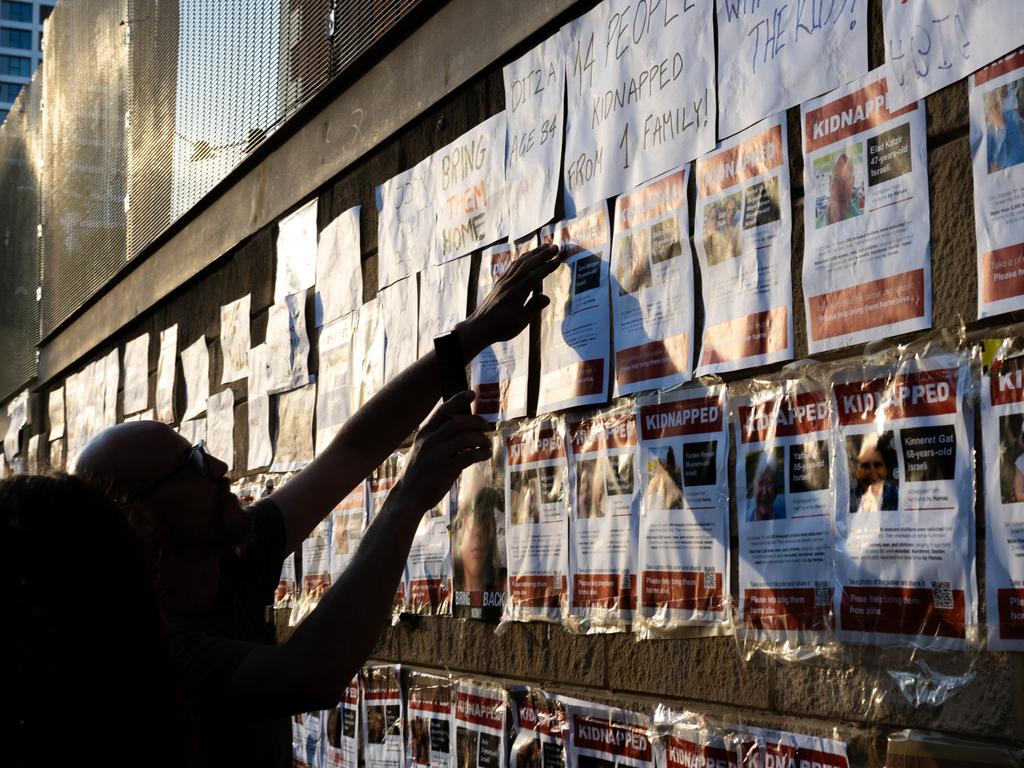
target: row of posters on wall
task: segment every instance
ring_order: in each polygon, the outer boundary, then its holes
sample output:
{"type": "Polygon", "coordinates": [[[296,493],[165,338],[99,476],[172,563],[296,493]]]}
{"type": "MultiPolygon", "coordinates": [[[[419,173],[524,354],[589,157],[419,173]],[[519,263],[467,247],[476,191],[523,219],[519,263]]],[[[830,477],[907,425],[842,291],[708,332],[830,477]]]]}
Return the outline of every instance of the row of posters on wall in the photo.
{"type": "MultiPolygon", "coordinates": [[[[467,469],[446,499],[421,519],[394,602],[394,612],[506,621],[546,621],[583,633],[635,631],[641,639],[735,633],[751,648],[826,651],[837,643],[956,650],[978,647],[978,599],[975,572],[975,406],[981,404],[979,483],[985,488],[987,645],[992,650],[1024,650],[1024,417],[1024,358],[1007,339],[978,380],[977,347],[934,341],[880,351],[853,362],[790,367],[773,376],[730,387],[710,380],[658,394],[624,399],[607,409],[505,422],[493,434],[492,459],[467,469]],[[730,558],[738,559],[738,586],[730,586],[730,558]],[[738,528],[730,531],[730,494],[738,528]]],[[[404,453],[398,452],[343,501],[303,546],[298,564],[288,559],[279,594],[300,620],[331,584],[341,581],[359,540],[403,470],[404,453]]]]}

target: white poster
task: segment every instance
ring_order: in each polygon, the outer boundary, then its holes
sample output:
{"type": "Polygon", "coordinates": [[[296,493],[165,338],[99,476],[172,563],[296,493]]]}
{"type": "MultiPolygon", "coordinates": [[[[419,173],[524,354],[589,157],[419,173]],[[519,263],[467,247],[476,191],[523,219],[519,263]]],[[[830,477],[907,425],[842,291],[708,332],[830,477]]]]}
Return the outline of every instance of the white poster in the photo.
{"type": "Polygon", "coordinates": [[[557,418],[523,421],[505,435],[506,467],[504,492],[506,517],[505,523],[509,589],[503,619],[514,621],[544,620],[558,623],[568,616],[569,531],[570,488],[564,422],[557,418]]]}
{"type": "MultiPolygon", "coordinates": [[[[518,336],[510,340],[497,342],[486,348],[470,362],[470,381],[476,397],[473,403],[473,412],[491,421],[503,420],[525,416],[527,411],[529,348],[529,328],[525,328],[518,336]]],[[[493,246],[484,250],[481,259],[477,290],[476,306],[480,306],[493,289],[497,281],[509,269],[516,258],[535,247],[536,239],[532,238],[521,245],[506,243],[493,246]]]]}
{"type": "Polygon", "coordinates": [[[123,412],[126,416],[149,408],[149,334],[146,333],[126,343],[123,362],[124,372],[123,412]]]}
{"type": "Polygon", "coordinates": [[[9,461],[20,453],[20,431],[29,424],[28,401],[28,390],[21,393],[7,404],[8,428],[4,438],[4,453],[9,461]]]}
{"type": "Polygon", "coordinates": [[[564,173],[566,215],[572,215],[697,157],[714,147],[715,138],[716,93],[714,75],[713,0],[688,0],[684,3],[663,2],[634,4],[627,0],[607,0],[561,29],[565,56],[567,103],[564,173]]]}
{"type": "Polygon", "coordinates": [[[388,383],[418,359],[418,293],[416,276],[411,276],[396,282],[380,291],[378,297],[383,317],[385,342],[384,383],[388,383]]]}
{"type": "Polygon", "coordinates": [[[735,489],[739,545],[739,631],[749,641],[796,645],[817,645],[828,641],[833,629],[832,604],[833,521],[835,505],[830,450],[831,411],[827,392],[815,373],[805,378],[795,376],[770,382],[755,382],[752,392],[733,402],[736,437],[735,489]]]}
{"type": "Polygon", "coordinates": [[[972,641],[977,622],[973,453],[973,418],[970,413],[970,369],[965,355],[934,351],[853,365],[837,372],[832,383],[836,500],[836,571],[834,609],[840,641],[880,645],[904,645],[943,650],[962,650],[972,641]]]}
{"type": "Polygon", "coordinates": [[[64,386],[50,392],[48,396],[48,410],[49,440],[53,441],[64,436],[65,432],[65,393],[64,386]]]}
{"type": "Polygon", "coordinates": [[[887,109],[886,82],[882,70],[875,70],[865,78],[802,105],[805,203],[803,281],[809,350],[812,354],[931,327],[931,271],[926,127],[923,101],[901,111],[887,109]]]}
{"type": "Polygon", "coordinates": [[[640,441],[641,495],[637,560],[639,601],[633,625],[641,637],[656,637],[690,625],[725,625],[731,620],[729,573],[729,539],[728,416],[725,384],[706,387],[692,387],[640,399],[637,417],[640,441]]]}
{"type": "Polygon", "coordinates": [[[367,481],[361,481],[345,498],[340,501],[330,514],[330,523],[331,531],[329,555],[331,582],[336,583],[352,561],[367,526],[367,481]]]}
{"type": "Polygon", "coordinates": [[[156,419],[169,424],[175,420],[174,407],[174,390],[176,370],[177,350],[177,332],[178,328],[176,324],[162,331],[160,335],[160,347],[158,360],[155,405],[156,419]]]}
{"type": "Polygon", "coordinates": [[[364,667],[361,673],[362,692],[363,738],[363,761],[365,768],[404,768],[403,701],[399,665],[381,665],[364,667]]]}
{"type": "Polygon", "coordinates": [[[612,765],[618,768],[654,768],[655,756],[650,737],[651,733],[649,718],[641,714],[594,705],[593,707],[570,707],[571,723],[568,752],[569,756],[568,765],[580,768],[607,768],[612,765]]]}
{"type": "Polygon", "coordinates": [[[201,442],[205,442],[207,438],[207,418],[197,418],[186,421],[182,421],[177,430],[180,435],[191,445],[197,445],[201,442]]]}
{"type": "Polygon", "coordinates": [[[791,234],[792,228],[786,122],[784,113],[763,121],[720,145],[716,150],[696,161],[697,197],[694,238],[701,267],[705,316],[698,375],[726,372],[776,363],[793,358],[793,333],[791,263],[791,234]]]}
{"type": "Polygon", "coordinates": [[[247,469],[254,469],[269,465],[273,458],[273,451],[270,434],[270,414],[269,410],[267,348],[264,343],[250,349],[248,356],[249,365],[247,403],[248,443],[247,469]]]}
{"type": "Polygon", "coordinates": [[[232,390],[228,388],[211,396],[208,400],[207,409],[207,435],[206,440],[208,453],[226,464],[228,471],[234,470],[234,396],[232,390]]]}
{"type": "Polygon", "coordinates": [[[376,188],[376,205],[378,213],[378,291],[402,278],[412,276],[426,268],[433,256],[435,224],[436,220],[431,168],[432,155],[376,188]]]}
{"type": "Polygon", "coordinates": [[[323,754],[323,768],[358,768],[359,734],[359,680],[358,675],[347,684],[339,704],[327,712],[326,735],[323,754]]]}
{"type": "Polygon", "coordinates": [[[239,299],[221,307],[220,314],[220,341],[222,353],[222,371],[221,384],[242,380],[248,375],[248,353],[250,346],[250,316],[251,294],[247,294],[239,299]]]}
{"type": "Polygon", "coordinates": [[[742,765],[761,766],[826,766],[830,768],[846,768],[850,765],[846,743],[836,738],[826,738],[741,725],[722,724],[721,729],[737,734],[739,752],[742,756],[742,765]]]}
{"type": "Polygon", "coordinates": [[[718,136],[728,137],[768,116],[778,113],[862,76],[868,72],[867,2],[813,2],[785,0],[716,0],[718,25],[718,136]]]}
{"type": "Polygon", "coordinates": [[[181,359],[186,392],[186,408],[181,421],[185,421],[195,418],[206,411],[209,392],[209,354],[205,336],[201,335],[196,341],[181,352],[181,359]]]}
{"type": "Polygon", "coordinates": [[[351,357],[352,376],[350,382],[351,412],[355,412],[383,387],[384,377],[385,340],[383,320],[379,301],[376,297],[363,305],[355,312],[351,357]]]}
{"type": "Polygon", "coordinates": [[[892,109],[897,109],[922,98],[966,77],[976,70],[1013,50],[1024,43],[1024,18],[1019,0],[916,0],[912,2],[888,0],[883,3],[886,65],[892,109]]]}
{"type": "MultiPolygon", "coordinates": [[[[684,711],[675,712],[659,704],[654,711],[656,762],[660,768],[737,768],[744,764],[735,734],[715,727],[699,714],[684,711]]],[[[783,761],[776,768],[811,768],[812,763],[793,764],[783,761]]],[[[814,768],[848,768],[847,764],[824,764],[817,762],[814,768]]],[[[761,763],[749,763],[751,767],[761,763]]]]}
{"type": "Polygon", "coordinates": [[[313,428],[312,428],[316,397],[316,384],[311,384],[302,388],[289,391],[278,396],[278,428],[274,448],[274,458],[271,467],[271,472],[283,472],[300,469],[308,464],[314,458],[313,428]]]}
{"type": "Polygon", "coordinates": [[[577,406],[604,403],[608,398],[608,367],[610,350],[608,277],[610,228],[606,206],[603,201],[589,211],[541,231],[540,240],[545,244],[553,242],[564,249],[565,263],[544,279],[543,292],[551,301],[540,314],[540,380],[537,410],[540,414],[577,406]]]}
{"type": "Polygon", "coordinates": [[[363,284],[362,280],[360,229],[361,206],[356,206],[341,214],[328,224],[321,233],[317,250],[315,304],[315,326],[319,327],[353,311],[362,303],[363,284]]]}
{"type": "Polygon", "coordinates": [[[309,382],[308,365],[309,344],[305,319],[306,293],[291,294],[271,306],[269,310],[266,335],[267,357],[269,368],[269,393],[277,393],[304,386],[309,382]]]}
{"type": "Polygon", "coordinates": [[[274,297],[275,302],[281,302],[287,296],[304,291],[315,284],[316,276],[317,240],[317,199],[313,199],[291,214],[280,220],[277,241],[277,267],[274,297]]]}
{"type": "Polygon", "coordinates": [[[637,548],[640,499],[639,486],[639,457],[634,408],[630,404],[568,422],[568,433],[570,446],[573,519],[570,526],[571,557],[570,611],[584,632],[629,631],[637,601],[637,548]]]}
{"type": "Polygon", "coordinates": [[[302,584],[300,598],[291,615],[290,624],[296,627],[315,607],[332,584],[331,563],[331,520],[329,516],[317,524],[301,544],[302,584]]]}
{"type": "Polygon", "coordinates": [[[290,605],[296,596],[297,591],[294,554],[285,557],[283,561],[278,586],[275,592],[275,600],[274,607],[278,608],[290,605]]]}
{"type": "Polygon", "coordinates": [[[507,197],[509,213],[509,237],[514,240],[532,232],[553,219],[558,189],[562,150],[565,74],[561,34],[555,34],[503,69],[508,133],[505,162],[507,197]]]}
{"type": "Polygon", "coordinates": [[[454,720],[451,741],[454,745],[456,757],[455,768],[506,768],[508,751],[506,722],[508,710],[508,696],[504,689],[495,685],[478,684],[467,679],[456,679],[453,686],[454,700],[454,720]]]}
{"type": "Polygon", "coordinates": [[[453,494],[449,493],[439,503],[422,515],[409,550],[406,567],[406,596],[403,611],[410,614],[439,616],[451,615],[452,603],[452,566],[450,529],[452,521],[453,494]]]}
{"type": "Polygon", "coordinates": [[[119,351],[116,347],[97,363],[101,368],[102,419],[98,429],[102,430],[117,425],[117,408],[118,392],[120,384],[121,364],[119,351]]]}
{"type": "Polygon", "coordinates": [[[508,236],[508,214],[505,191],[506,115],[503,111],[484,121],[433,155],[431,163],[433,197],[437,216],[435,232],[435,252],[430,264],[436,264],[463,255],[508,236]]]}
{"type": "Polygon", "coordinates": [[[614,397],[645,390],[668,388],[690,380],[694,329],[692,252],[690,248],[686,191],[689,171],[687,165],[618,197],[615,204],[614,237],[611,260],[611,299],[614,321],[614,397]]]}
{"type": "Polygon", "coordinates": [[[316,433],[315,446],[317,455],[323,452],[351,414],[351,394],[352,378],[351,355],[354,312],[325,324],[321,329],[319,339],[319,367],[316,412],[316,433]]]}
{"type": "Polygon", "coordinates": [[[433,349],[433,339],[437,336],[455,329],[456,324],[466,319],[467,311],[471,260],[469,255],[461,258],[438,265],[429,267],[421,274],[422,287],[419,308],[419,330],[418,347],[424,354],[433,349]]]}
{"type": "Polygon", "coordinates": [[[970,80],[970,136],[973,161],[975,226],[977,240],[978,266],[978,318],[984,318],[1024,308],[1024,113],[1024,48],[1006,59],[975,73],[970,80]]]}
{"type": "Polygon", "coordinates": [[[453,720],[452,715],[452,684],[449,678],[414,672],[409,675],[407,712],[409,731],[407,758],[410,768],[453,768],[452,744],[450,738],[453,720]]]}

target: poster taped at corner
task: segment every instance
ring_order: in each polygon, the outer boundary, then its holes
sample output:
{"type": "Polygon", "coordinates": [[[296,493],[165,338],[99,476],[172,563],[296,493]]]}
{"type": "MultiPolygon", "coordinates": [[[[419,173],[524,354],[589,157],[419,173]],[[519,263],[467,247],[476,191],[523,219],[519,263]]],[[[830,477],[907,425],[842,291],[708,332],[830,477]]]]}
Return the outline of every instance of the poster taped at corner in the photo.
{"type": "Polygon", "coordinates": [[[359,680],[358,675],[347,684],[338,705],[330,709],[327,714],[326,735],[323,751],[323,760],[324,768],[358,768],[359,698],[359,680]]]}
{"type": "Polygon", "coordinates": [[[888,110],[885,74],[878,68],[861,79],[801,105],[805,189],[803,282],[809,351],[813,354],[929,328],[932,322],[931,264],[925,106],[923,100],[898,111],[888,110]]]}
{"type": "Polygon", "coordinates": [[[649,718],[639,713],[593,705],[589,707],[581,706],[570,706],[571,727],[568,752],[569,758],[568,765],[580,768],[607,768],[611,765],[621,768],[655,768],[655,755],[650,736],[651,732],[649,718]]]}
{"type": "Polygon", "coordinates": [[[455,330],[457,324],[466,319],[469,294],[469,284],[471,261],[471,256],[464,256],[441,264],[429,267],[421,274],[421,295],[419,305],[419,327],[418,348],[420,353],[424,354],[434,349],[433,341],[436,336],[455,330]]]}
{"type": "Polygon", "coordinates": [[[408,768],[452,768],[451,740],[452,719],[452,684],[449,678],[412,671],[409,675],[407,705],[407,715],[409,731],[407,761],[408,768]]]}
{"type": "Polygon", "coordinates": [[[432,257],[434,245],[434,231],[436,220],[431,182],[431,164],[434,157],[430,156],[376,188],[376,206],[378,213],[378,291],[403,278],[412,276],[426,268],[432,257]]]}
{"type": "Polygon", "coordinates": [[[507,732],[508,696],[504,689],[496,686],[479,684],[469,680],[456,680],[453,686],[454,700],[453,740],[456,758],[454,768],[507,768],[507,732]]]}
{"type": "MultiPolygon", "coordinates": [[[[367,483],[368,491],[366,498],[367,506],[367,525],[371,524],[380,512],[390,492],[404,472],[406,456],[405,452],[398,451],[391,454],[382,464],[372,471],[367,483]]],[[[396,591],[393,599],[392,614],[393,621],[397,622],[405,603],[407,571],[403,569],[400,581],[396,586],[396,591]]]]}
{"type": "Polygon", "coordinates": [[[406,567],[407,592],[403,612],[419,615],[451,615],[452,573],[450,525],[452,517],[453,497],[449,491],[439,504],[428,510],[420,519],[409,550],[406,567]]]}
{"type": "Polygon", "coordinates": [[[404,703],[401,684],[401,668],[397,665],[365,666],[361,672],[362,696],[362,718],[364,725],[362,733],[363,761],[365,768],[404,768],[404,703]]]}
{"type": "Polygon", "coordinates": [[[330,514],[330,541],[329,558],[331,583],[336,583],[350,564],[365,531],[367,523],[367,493],[368,485],[365,480],[359,482],[353,490],[337,504],[330,514]]]}
{"type": "Polygon", "coordinates": [[[561,696],[547,695],[542,688],[530,686],[516,686],[509,691],[510,711],[513,721],[513,741],[510,751],[509,768],[563,768],[567,765],[566,744],[569,733],[569,715],[561,696]]]}

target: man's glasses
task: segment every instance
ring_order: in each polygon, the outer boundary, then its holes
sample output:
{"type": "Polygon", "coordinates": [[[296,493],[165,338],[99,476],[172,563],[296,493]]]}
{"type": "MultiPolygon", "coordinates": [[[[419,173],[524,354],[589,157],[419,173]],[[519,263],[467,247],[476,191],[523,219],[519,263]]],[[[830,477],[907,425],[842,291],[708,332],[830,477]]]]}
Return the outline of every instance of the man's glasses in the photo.
{"type": "Polygon", "coordinates": [[[201,478],[211,477],[211,473],[208,463],[209,455],[206,450],[205,441],[201,441],[189,449],[184,459],[180,462],[170,471],[156,480],[122,499],[123,503],[130,504],[138,501],[155,490],[164,483],[188,467],[192,467],[201,478]]]}

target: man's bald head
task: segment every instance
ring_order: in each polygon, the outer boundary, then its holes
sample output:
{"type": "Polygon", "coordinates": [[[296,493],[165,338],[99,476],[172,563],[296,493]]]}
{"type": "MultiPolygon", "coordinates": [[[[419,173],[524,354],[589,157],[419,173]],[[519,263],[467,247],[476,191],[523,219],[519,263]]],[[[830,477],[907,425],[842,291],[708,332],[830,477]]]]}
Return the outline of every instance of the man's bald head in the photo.
{"type": "Polygon", "coordinates": [[[187,441],[166,424],[153,421],[139,421],[116,425],[105,430],[90,441],[78,457],[74,473],[90,480],[114,496],[124,496],[153,482],[174,465],[189,446],[187,441]]]}

